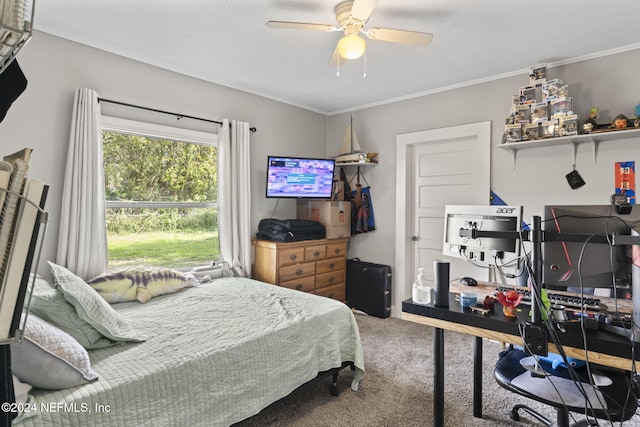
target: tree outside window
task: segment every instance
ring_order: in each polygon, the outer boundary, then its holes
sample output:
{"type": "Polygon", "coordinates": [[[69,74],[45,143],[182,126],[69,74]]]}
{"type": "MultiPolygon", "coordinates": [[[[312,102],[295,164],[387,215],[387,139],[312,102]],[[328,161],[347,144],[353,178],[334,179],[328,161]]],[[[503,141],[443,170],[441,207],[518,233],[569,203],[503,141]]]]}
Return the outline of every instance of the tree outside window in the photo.
{"type": "Polygon", "coordinates": [[[103,139],[107,232],[109,256],[109,268],[139,265],[156,267],[185,268],[210,265],[219,259],[218,220],[217,215],[217,152],[215,134],[204,133],[103,117],[103,139]]]}

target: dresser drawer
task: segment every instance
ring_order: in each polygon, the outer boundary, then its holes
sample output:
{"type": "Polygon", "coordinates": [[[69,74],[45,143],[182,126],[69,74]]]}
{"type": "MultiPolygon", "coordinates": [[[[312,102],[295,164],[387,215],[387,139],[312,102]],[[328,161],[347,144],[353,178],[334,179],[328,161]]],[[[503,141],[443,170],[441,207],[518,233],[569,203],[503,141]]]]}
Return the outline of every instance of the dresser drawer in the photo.
{"type": "Polygon", "coordinates": [[[326,257],[328,258],[346,256],[347,250],[347,242],[339,242],[335,243],[328,243],[326,246],[326,257]]]}
{"type": "Polygon", "coordinates": [[[309,263],[302,263],[293,265],[285,266],[279,268],[279,284],[292,280],[309,276],[314,276],[316,272],[315,265],[314,261],[309,263]]]}
{"type": "Polygon", "coordinates": [[[345,281],[346,270],[338,270],[325,273],[317,274],[316,276],[315,289],[317,290],[324,287],[331,286],[342,283],[345,281]]]}
{"type": "Polygon", "coordinates": [[[315,294],[318,295],[331,298],[340,301],[345,301],[345,284],[333,285],[335,286],[325,287],[320,289],[316,289],[315,294]]]}
{"type": "Polygon", "coordinates": [[[326,257],[326,245],[318,245],[306,247],[304,251],[305,262],[307,262],[325,259],[326,257]]]}
{"type": "Polygon", "coordinates": [[[305,261],[304,256],[305,258],[305,250],[302,246],[298,248],[294,248],[284,249],[279,252],[278,259],[278,265],[281,266],[294,264],[301,263],[305,261]]]}
{"type": "Polygon", "coordinates": [[[341,270],[346,270],[346,258],[330,258],[325,260],[319,261],[316,262],[316,273],[319,274],[332,271],[341,270]]]}
{"type": "Polygon", "coordinates": [[[306,292],[310,292],[314,290],[315,286],[315,276],[310,276],[283,282],[280,283],[280,286],[288,288],[306,292]]]}

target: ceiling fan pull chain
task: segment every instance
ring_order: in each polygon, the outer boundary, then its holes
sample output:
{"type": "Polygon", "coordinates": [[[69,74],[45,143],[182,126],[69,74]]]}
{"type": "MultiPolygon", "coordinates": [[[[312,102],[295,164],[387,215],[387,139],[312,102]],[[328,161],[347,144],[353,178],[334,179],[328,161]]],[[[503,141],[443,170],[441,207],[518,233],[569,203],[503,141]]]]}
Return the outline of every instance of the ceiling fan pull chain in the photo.
{"type": "Polygon", "coordinates": [[[366,78],[366,73],[367,59],[367,55],[366,50],[365,48],[363,63],[363,78],[366,78]]]}
{"type": "Polygon", "coordinates": [[[340,61],[338,58],[337,65],[337,70],[336,77],[339,77],[340,75],[340,61]]]}

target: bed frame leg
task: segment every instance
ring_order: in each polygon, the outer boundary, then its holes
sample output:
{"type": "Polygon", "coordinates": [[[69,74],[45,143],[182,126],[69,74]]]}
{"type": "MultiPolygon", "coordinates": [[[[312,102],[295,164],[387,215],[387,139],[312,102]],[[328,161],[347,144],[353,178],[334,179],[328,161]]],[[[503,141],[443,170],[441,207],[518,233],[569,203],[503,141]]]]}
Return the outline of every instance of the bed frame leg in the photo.
{"type": "Polygon", "coordinates": [[[335,371],[337,372],[333,373],[332,378],[331,395],[336,396],[338,396],[339,392],[338,394],[337,382],[339,371],[335,371]]]}

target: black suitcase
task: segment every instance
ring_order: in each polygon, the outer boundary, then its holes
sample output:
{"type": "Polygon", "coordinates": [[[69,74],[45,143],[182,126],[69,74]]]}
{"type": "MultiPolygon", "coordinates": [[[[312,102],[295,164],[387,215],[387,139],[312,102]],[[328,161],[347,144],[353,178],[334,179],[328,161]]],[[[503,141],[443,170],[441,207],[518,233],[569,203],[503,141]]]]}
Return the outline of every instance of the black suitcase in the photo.
{"type": "Polygon", "coordinates": [[[263,219],[259,222],[258,231],[256,234],[257,239],[281,242],[290,242],[306,240],[324,239],[326,236],[326,230],[323,224],[317,221],[292,219],[286,220],[270,219],[263,219]]]}
{"type": "Polygon", "coordinates": [[[391,313],[391,285],[392,275],[391,266],[360,261],[358,258],[347,260],[346,277],[346,300],[348,306],[364,312],[372,316],[383,318],[389,317],[391,313]]]}

